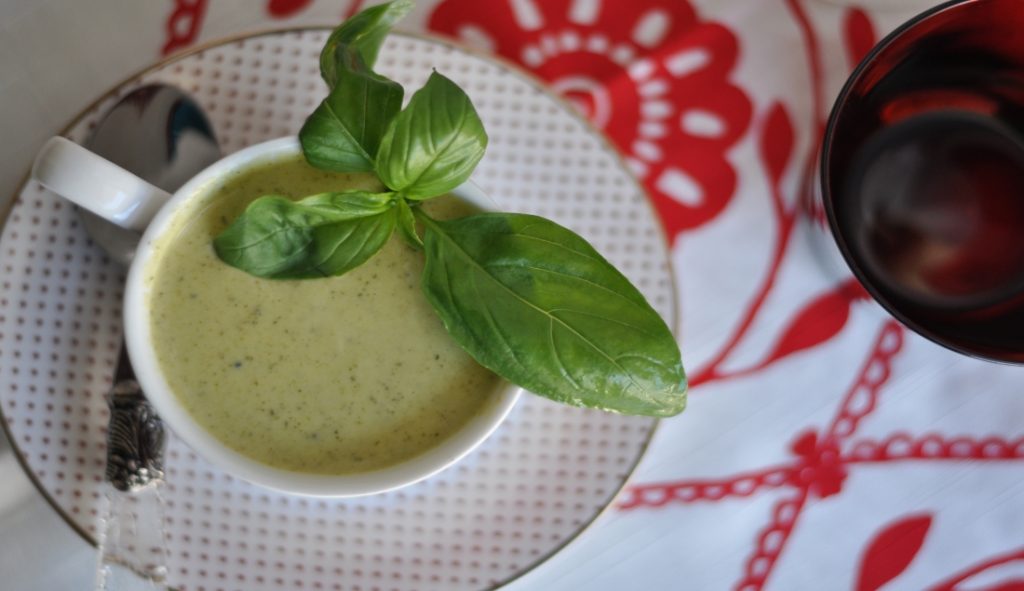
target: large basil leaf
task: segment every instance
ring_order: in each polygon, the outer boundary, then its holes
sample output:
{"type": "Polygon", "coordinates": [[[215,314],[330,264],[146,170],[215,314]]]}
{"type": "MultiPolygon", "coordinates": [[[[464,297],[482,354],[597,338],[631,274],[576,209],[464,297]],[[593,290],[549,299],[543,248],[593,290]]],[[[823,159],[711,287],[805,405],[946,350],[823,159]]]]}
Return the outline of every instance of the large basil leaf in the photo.
{"type": "Polygon", "coordinates": [[[559,402],[632,414],[671,416],[684,410],[686,379],[676,341],[666,325],[637,289],[581,237],[545,218],[520,214],[486,213],[450,221],[437,221],[419,215],[425,229],[426,264],[422,289],[453,337],[481,364],[518,385],[559,402]]]}
{"type": "Polygon", "coordinates": [[[338,83],[339,66],[349,59],[345,54],[349,50],[356,51],[367,69],[372,69],[382,44],[394,23],[404,17],[413,7],[414,3],[408,0],[395,0],[395,1],[368,8],[348,19],[332,32],[322,50],[320,57],[321,75],[332,90],[338,83]]]}
{"type": "Polygon", "coordinates": [[[466,181],[484,154],[488,139],[481,122],[468,96],[452,81],[434,71],[423,88],[414,93],[409,103],[391,122],[379,147],[376,170],[383,183],[393,190],[402,192],[408,199],[419,200],[442,195],[466,181]]]}
{"type": "Polygon", "coordinates": [[[214,239],[214,250],[225,263],[254,275],[269,278],[308,278],[340,275],[366,261],[383,246],[394,230],[396,219],[393,194],[351,191],[316,195],[296,202],[280,196],[264,196],[253,202],[227,229],[214,239]]]}
{"type": "Polygon", "coordinates": [[[305,157],[312,166],[322,169],[343,172],[370,172],[374,170],[374,158],[386,129],[400,110],[404,92],[401,85],[369,71],[343,68],[337,71],[338,83],[306,121],[299,133],[299,137],[305,157]]]}

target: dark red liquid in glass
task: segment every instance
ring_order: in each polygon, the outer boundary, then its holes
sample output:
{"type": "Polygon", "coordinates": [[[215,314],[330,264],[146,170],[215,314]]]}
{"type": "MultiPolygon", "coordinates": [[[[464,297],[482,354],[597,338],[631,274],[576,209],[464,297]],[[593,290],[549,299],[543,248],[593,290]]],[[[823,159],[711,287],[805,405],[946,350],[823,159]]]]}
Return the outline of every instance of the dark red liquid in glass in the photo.
{"type": "MultiPolygon", "coordinates": [[[[1024,46],[999,31],[1012,20],[992,24],[998,6],[1011,6],[1002,0],[978,0],[947,10],[937,22],[924,21],[924,32],[897,39],[879,51],[848,86],[833,115],[823,163],[825,197],[836,237],[851,267],[872,294],[897,317],[925,336],[963,352],[998,360],[1024,362],[1024,46]],[[962,15],[947,14],[962,9],[962,15]]],[[[1012,0],[1017,28],[1024,22],[1024,2],[1012,0]]]]}

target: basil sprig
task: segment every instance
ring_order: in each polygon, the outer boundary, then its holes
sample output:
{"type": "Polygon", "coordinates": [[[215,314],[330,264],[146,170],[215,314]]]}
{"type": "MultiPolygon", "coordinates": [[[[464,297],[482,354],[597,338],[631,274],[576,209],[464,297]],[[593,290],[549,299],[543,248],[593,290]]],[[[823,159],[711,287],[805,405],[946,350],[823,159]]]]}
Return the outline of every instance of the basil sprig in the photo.
{"type": "Polygon", "coordinates": [[[321,72],[331,91],[306,121],[299,135],[304,155],[312,167],[341,172],[375,172],[388,191],[380,193],[349,191],[316,195],[295,202],[279,196],[260,197],[213,242],[222,261],[254,275],[278,280],[338,276],[368,261],[390,238],[396,229],[409,246],[424,251],[423,291],[450,334],[479,363],[512,382],[557,402],[618,412],[662,417],[676,415],[685,408],[687,382],[677,344],[668,327],[639,291],[583,238],[548,219],[524,214],[484,213],[447,221],[433,220],[419,207],[422,201],[448,193],[466,181],[484,154],[489,140],[469,97],[458,85],[435,71],[402,110],[403,87],[372,70],[377,53],[392,24],[411,9],[411,2],[399,0],[367,9],[345,22],[330,36],[321,55],[321,72]]]}

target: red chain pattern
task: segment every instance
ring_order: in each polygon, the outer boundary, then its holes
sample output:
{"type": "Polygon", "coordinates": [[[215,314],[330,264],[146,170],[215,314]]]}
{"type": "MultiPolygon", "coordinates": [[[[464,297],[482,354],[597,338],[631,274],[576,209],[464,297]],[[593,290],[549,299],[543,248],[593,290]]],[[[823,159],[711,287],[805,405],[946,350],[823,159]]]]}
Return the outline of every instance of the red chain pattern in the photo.
{"type": "Polygon", "coordinates": [[[845,436],[833,433],[835,424],[849,424],[855,429],[859,421],[875,407],[880,392],[891,372],[891,363],[903,344],[903,328],[894,321],[888,321],[882,327],[871,352],[856,380],[846,395],[826,438],[820,441],[814,431],[805,432],[794,441],[791,448],[799,459],[791,465],[771,468],[756,472],[747,473],[720,480],[688,480],[675,482],[646,484],[630,487],[626,492],[625,500],[619,505],[620,509],[662,506],[674,500],[686,503],[701,500],[716,500],[729,496],[748,496],[758,489],[776,487],[788,484],[810,488],[820,484],[819,497],[834,487],[815,479],[823,477],[835,466],[844,462],[847,458],[839,453],[838,444],[845,436]]]}
{"type": "MultiPolygon", "coordinates": [[[[842,401],[833,420],[820,439],[816,431],[805,431],[790,446],[797,459],[793,463],[717,480],[690,480],[642,485],[630,488],[619,509],[653,508],[676,502],[716,501],[729,496],[749,496],[758,490],[788,486],[796,489],[796,495],[777,501],[770,523],[760,531],[742,577],[736,588],[743,591],[757,591],[763,588],[807,501],[814,498],[823,498],[840,493],[849,469],[858,464],[909,460],[1000,461],[1024,459],[1024,437],[1013,440],[991,437],[979,438],[963,437],[947,438],[934,432],[916,438],[904,433],[897,433],[881,440],[867,438],[851,439],[863,419],[877,407],[881,392],[891,376],[893,361],[903,347],[905,331],[897,322],[890,320],[881,327],[870,354],[842,401]]],[[[952,590],[956,584],[949,584],[935,589],[952,590]]]]}
{"type": "Polygon", "coordinates": [[[1009,441],[996,437],[977,439],[970,437],[962,437],[948,438],[936,433],[932,433],[915,438],[903,433],[898,433],[880,441],[871,439],[862,439],[853,443],[849,452],[844,454],[843,461],[847,463],[868,463],[901,460],[932,460],[936,459],[953,460],[962,460],[966,459],[986,461],[1011,460],[1024,459],[1024,437],[1009,441]]]}
{"type": "Polygon", "coordinates": [[[699,501],[716,501],[729,497],[747,497],[762,489],[769,488],[777,488],[787,485],[794,476],[794,469],[787,466],[747,473],[726,479],[718,479],[698,480],[674,483],[653,483],[629,487],[617,507],[621,509],[630,509],[640,507],[660,507],[673,502],[689,503],[699,501]]]}
{"type": "Polygon", "coordinates": [[[758,534],[754,552],[746,562],[744,578],[735,585],[736,591],[760,591],[766,582],[790,535],[808,498],[807,490],[797,492],[795,496],[778,501],[773,508],[771,520],[758,534]]]}
{"type": "Polygon", "coordinates": [[[809,499],[827,497],[840,493],[849,465],[854,463],[841,451],[840,444],[855,431],[860,421],[876,407],[879,395],[891,374],[893,360],[904,344],[904,330],[896,321],[888,320],[881,328],[870,352],[857,377],[845,395],[834,419],[822,438],[813,430],[802,433],[791,445],[796,460],[790,464],[742,474],[719,480],[691,480],[635,486],[628,489],[625,499],[618,507],[622,510],[659,507],[672,502],[689,503],[700,501],[716,501],[729,496],[748,496],[759,490],[786,486],[796,489],[796,495],[778,502],[772,516],[772,520],[758,535],[754,552],[748,561],[744,575],[737,588],[746,591],[761,590],[783,548],[801,511],[809,499]]]}
{"type": "Polygon", "coordinates": [[[904,338],[904,329],[894,321],[890,321],[883,328],[876,342],[873,353],[862,370],[859,378],[843,399],[839,411],[826,431],[826,439],[839,441],[843,441],[855,432],[861,420],[873,411],[877,404],[879,392],[891,375],[892,358],[902,349],[904,338]]]}

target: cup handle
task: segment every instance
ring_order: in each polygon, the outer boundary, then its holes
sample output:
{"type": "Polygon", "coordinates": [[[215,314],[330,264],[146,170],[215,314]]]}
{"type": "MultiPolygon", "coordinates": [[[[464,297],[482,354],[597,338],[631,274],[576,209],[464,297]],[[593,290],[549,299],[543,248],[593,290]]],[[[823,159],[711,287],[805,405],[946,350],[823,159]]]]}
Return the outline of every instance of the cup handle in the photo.
{"type": "Polygon", "coordinates": [[[171,198],[169,194],[98,155],[65,138],[57,136],[47,141],[37,155],[32,168],[32,177],[46,188],[66,199],[124,228],[142,232],[158,211],[171,198]]]}

